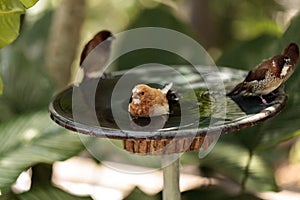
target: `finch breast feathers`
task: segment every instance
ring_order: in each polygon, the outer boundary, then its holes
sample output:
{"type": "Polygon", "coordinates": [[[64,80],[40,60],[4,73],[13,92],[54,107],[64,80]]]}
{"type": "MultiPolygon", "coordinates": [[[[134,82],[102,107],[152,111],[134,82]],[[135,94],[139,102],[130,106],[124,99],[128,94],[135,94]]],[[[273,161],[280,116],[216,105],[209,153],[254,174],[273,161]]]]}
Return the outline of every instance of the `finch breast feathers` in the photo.
{"type": "Polygon", "coordinates": [[[146,117],[157,116],[167,114],[169,113],[169,107],[168,100],[166,96],[167,92],[169,91],[172,86],[172,82],[162,89],[152,88],[150,86],[143,84],[136,85],[132,90],[131,102],[130,103],[128,109],[131,115],[133,116],[146,117]]]}

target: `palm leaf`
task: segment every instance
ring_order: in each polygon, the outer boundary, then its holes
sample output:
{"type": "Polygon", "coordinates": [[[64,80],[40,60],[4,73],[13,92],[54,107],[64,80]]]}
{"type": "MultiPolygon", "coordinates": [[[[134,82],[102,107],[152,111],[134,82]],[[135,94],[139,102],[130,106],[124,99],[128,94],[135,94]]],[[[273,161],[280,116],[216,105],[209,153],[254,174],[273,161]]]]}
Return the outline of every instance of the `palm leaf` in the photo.
{"type": "Polygon", "coordinates": [[[39,112],[30,115],[22,116],[10,122],[0,125],[0,138],[1,136],[0,145],[0,189],[10,187],[15,181],[20,173],[35,164],[40,163],[53,163],[54,161],[63,160],[79,153],[84,148],[79,138],[74,134],[59,127],[52,122],[50,120],[49,116],[44,112],[39,112]]]}
{"type": "Polygon", "coordinates": [[[2,95],[3,89],[3,84],[1,76],[0,77],[0,95],[2,95]]]}
{"type": "Polygon", "coordinates": [[[16,199],[21,200],[91,200],[91,198],[87,197],[78,197],[67,193],[61,190],[50,185],[48,185],[46,186],[36,187],[31,190],[28,192],[18,195],[16,195],[16,199]]]}
{"type": "Polygon", "coordinates": [[[235,142],[231,143],[224,141],[216,144],[216,145],[212,152],[208,156],[201,160],[200,159],[201,166],[208,167],[215,170],[229,178],[240,184],[245,184],[246,188],[256,191],[274,190],[278,190],[276,183],[275,184],[274,174],[270,165],[266,161],[263,157],[256,155],[251,155],[247,149],[240,145],[235,142]]]}
{"type": "Polygon", "coordinates": [[[136,188],[123,200],[141,200],[139,199],[147,200],[157,200],[161,199],[161,193],[151,196],[146,194],[138,188],[136,188]]]}

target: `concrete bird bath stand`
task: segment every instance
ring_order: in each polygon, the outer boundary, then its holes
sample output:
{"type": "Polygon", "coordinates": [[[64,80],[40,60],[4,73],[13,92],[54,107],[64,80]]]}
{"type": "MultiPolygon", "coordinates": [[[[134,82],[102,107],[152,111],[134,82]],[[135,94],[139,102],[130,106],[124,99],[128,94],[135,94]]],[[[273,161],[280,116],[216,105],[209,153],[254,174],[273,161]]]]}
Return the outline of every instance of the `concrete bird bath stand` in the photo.
{"type": "Polygon", "coordinates": [[[162,156],[162,161],[164,180],[163,199],[180,200],[179,177],[179,157],[180,153],[199,150],[200,157],[206,155],[215,144],[220,134],[236,131],[264,121],[272,117],[282,110],[285,105],[287,98],[283,90],[279,89],[266,97],[269,106],[262,105],[259,97],[254,97],[235,99],[231,99],[225,96],[225,92],[231,89],[246,76],[246,71],[226,68],[220,68],[218,73],[210,73],[210,66],[199,66],[195,67],[185,66],[175,66],[171,68],[177,72],[158,66],[149,66],[149,68],[127,74],[128,71],[114,72],[105,78],[94,80],[88,80],[78,85],[72,85],[55,97],[49,108],[51,118],[58,124],[67,129],[90,136],[122,140],[124,149],[129,153],[144,156],[162,156]],[[127,110],[131,90],[135,83],[151,84],[160,87],[171,80],[174,84],[173,89],[179,97],[179,101],[171,103],[170,114],[166,117],[146,119],[132,119],[127,110]],[[216,75],[224,84],[223,90],[208,91],[206,83],[208,79],[213,82],[216,75]],[[128,75],[127,79],[123,79],[124,75],[128,75]],[[218,115],[220,111],[224,115],[218,115]]]}

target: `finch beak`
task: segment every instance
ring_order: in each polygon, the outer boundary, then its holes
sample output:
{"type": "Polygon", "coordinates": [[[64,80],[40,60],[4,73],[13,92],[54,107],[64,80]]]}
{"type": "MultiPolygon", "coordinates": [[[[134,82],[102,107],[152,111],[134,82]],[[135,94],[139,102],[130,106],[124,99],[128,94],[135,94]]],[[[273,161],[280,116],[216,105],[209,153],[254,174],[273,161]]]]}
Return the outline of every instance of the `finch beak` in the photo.
{"type": "Polygon", "coordinates": [[[138,94],[139,90],[136,88],[135,87],[132,91],[132,98],[133,104],[140,104],[141,103],[140,96],[138,94]]]}
{"type": "Polygon", "coordinates": [[[132,97],[133,104],[140,104],[141,102],[140,97],[137,92],[133,92],[132,97]]]}
{"type": "Polygon", "coordinates": [[[137,93],[133,93],[132,98],[135,99],[140,99],[139,95],[137,93]]]}

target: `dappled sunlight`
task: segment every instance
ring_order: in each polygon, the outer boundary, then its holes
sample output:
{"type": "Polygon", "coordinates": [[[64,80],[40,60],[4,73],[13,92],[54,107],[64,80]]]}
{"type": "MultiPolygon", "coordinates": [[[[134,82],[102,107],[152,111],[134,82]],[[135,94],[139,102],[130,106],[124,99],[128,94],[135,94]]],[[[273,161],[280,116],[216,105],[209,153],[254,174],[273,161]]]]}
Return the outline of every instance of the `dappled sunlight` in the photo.
{"type": "MultiPolygon", "coordinates": [[[[52,180],[55,185],[67,191],[77,195],[90,195],[96,197],[93,199],[121,199],[127,196],[136,186],[149,195],[153,195],[161,192],[163,188],[162,175],[162,171],[159,170],[149,173],[133,175],[135,174],[127,174],[123,172],[119,172],[105,165],[95,163],[92,159],[77,157],[75,157],[63,162],[56,162],[53,166],[53,176],[52,180]],[[103,195],[100,191],[104,191],[103,195]]],[[[216,184],[218,181],[187,173],[181,173],[180,180],[180,187],[182,192],[205,185],[216,184]]],[[[133,168],[131,169],[142,168],[135,166],[131,166],[118,163],[114,163],[108,162],[109,166],[118,166],[118,168],[133,168]]],[[[150,171],[149,169],[142,171],[150,171]]]]}

